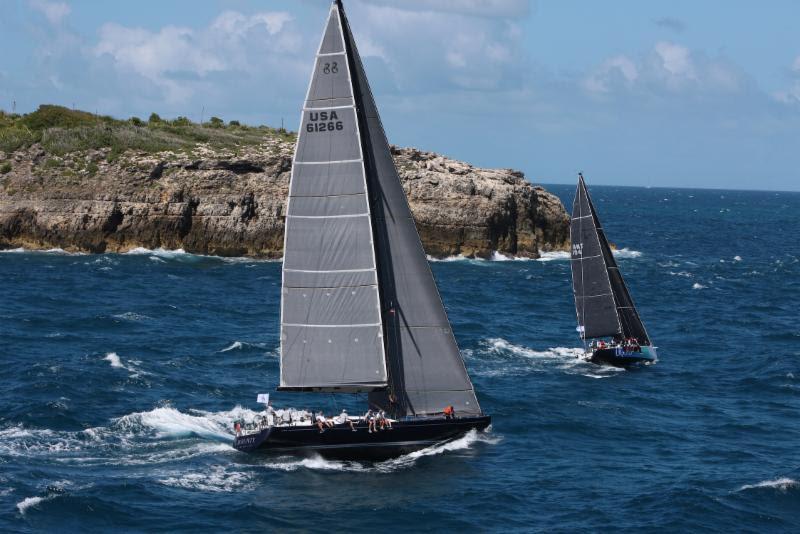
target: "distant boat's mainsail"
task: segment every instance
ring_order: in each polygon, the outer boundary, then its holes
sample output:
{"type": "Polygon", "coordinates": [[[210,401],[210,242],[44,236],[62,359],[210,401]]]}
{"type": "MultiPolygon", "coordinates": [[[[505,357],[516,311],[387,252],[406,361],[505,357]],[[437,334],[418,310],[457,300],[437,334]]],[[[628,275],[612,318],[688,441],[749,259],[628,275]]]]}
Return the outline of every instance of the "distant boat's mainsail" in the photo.
{"type": "Polygon", "coordinates": [[[574,293],[579,329],[584,339],[605,337],[626,338],[636,338],[641,345],[650,345],[650,340],[643,325],[618,267],[598,218],[582,176],[579,181],[573,206],[571,226],[571,261],[574,293]]]}
{"type": "Polygon", "coordinates": [[[464,415],[481,413],[423,249],[393,160],[357,49],[341,5],[333,4],[319,51],[303,113],[291,181],[286,223],[281,314],[281,389],[354,392],[370,391],[370,403],[395,415],[438,413],[448,404],[464,415]]]}

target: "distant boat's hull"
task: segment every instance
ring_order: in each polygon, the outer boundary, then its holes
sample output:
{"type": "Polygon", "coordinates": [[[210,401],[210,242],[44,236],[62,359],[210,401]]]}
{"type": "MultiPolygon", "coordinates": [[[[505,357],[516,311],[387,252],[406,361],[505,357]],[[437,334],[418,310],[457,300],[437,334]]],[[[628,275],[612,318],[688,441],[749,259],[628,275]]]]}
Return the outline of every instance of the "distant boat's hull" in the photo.
{"type": "Polygon", "coordinates": [[[461,437],[471,430],[484,430],[491,422],[490,415],[476,417],[458,417],[454,419],[434,418],[420,418],[393,422],[393,428],[370,433],[365,422],[357,424],[355,433],[348,425],[338,425],[321,433],[317,427],[295,427],[283,426],[266,428],[258,433],[235,437],[234,448],[247,452],[316,453],[327,457],[343,459],[385,459],[395,457],[461,437]]]}
{"type": "Polygon", "coordinates": [[[620,367],[625,367],[637,364],[650,363],[655,362],[657,358],[655,347],[642,346],[640,351],[634,351],[628,352],[619,347],[596,349],[592,352],[589,358],[590,362],[610,365],[620,367]]]}

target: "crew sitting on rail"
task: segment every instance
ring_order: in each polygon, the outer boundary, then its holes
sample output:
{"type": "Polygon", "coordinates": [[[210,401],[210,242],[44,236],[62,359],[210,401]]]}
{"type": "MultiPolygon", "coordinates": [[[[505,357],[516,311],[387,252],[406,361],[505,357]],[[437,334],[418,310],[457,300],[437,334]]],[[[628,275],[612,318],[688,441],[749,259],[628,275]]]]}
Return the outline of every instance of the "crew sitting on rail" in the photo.
{"type": "Polygon", "coordinates": [[[364,419],[368,425],[368,432],[371,433],[378,431],[376,424],[376,420],[377,414],[371,408],[364,414],[364,419]]]}
{"type": "Polygon", "coordinates": [[[319,429],[320,433],[322,433],[325,431],[325,427],[332,428],[334,425],[333,421],[325,417],[321,411],[316,416],[316,423],[319,429]]]}
{"type": "Polygon", "coordinates": [[[380,430],[384,430],[384,427],[387,427],[388,429],[392,429],[392,425],[390,420],[387,418],[384,410],[380,410],[378,414],[378,419],[380,423],[380,430]]]}
{"type": "Polygon", "coordinates": [[[349,423],[352,431],[355,432],[357,431],[354,423],[349,417],[345,409],[343,409],[340,415],[336,416],[334,419],[334,423],[338,424],[342,424],[349,423]]]}
{"type": "Polygon", "coordinates": [[[455,416],[454,406],[450,405],[446,407],[445,407],[443,411],[444,417],[447,419],[453,419],[455,416]]]}

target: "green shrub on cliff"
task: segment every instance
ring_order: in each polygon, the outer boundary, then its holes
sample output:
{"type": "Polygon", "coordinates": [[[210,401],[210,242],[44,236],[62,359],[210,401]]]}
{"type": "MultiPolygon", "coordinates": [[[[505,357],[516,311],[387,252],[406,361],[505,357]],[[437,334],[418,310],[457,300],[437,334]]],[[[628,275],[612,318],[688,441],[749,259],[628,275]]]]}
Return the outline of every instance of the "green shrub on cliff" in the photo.
{"type": "Polygon", "coordinates": [[[12,165],[8,162],[4,162],[0,167],[0,174],[8,174],[12,169],[12,165]]]}
{"type": "Polygon", "coordinates": [[[113,160],[129,149],[149,152],[189,150],[199,143],[208,143],[213,148],[234,148],[240,145],[255,145],[263,142],[265,138],[278,136],[284,139],[293,138],[293,134],[280,132],[267,126],[250,127],[237,124],[235,128],[226,127],[221,119],[214,117],[205,125],[194,123],[184,116],[171,121],[165,120],[153,112],[146,123],[135,117],[125,120],[118,120],[108,116],[100,116],[86,112],[53,105],[42,105],[34,112],[24,115],[11,115],[0,111],[0,151],[11,152],[39,142],[48,153],[62,155],[72,152],[110,148],[113,160]]]}

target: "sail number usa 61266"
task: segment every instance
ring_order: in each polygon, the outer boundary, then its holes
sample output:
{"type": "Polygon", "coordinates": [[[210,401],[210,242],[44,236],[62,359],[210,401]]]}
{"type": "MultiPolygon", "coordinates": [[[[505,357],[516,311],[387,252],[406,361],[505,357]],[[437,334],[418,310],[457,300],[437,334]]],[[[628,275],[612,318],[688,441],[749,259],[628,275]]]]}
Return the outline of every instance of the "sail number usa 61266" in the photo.
{"type": "Polygon", "coordinates": [[[306,131],[310,133],[332,131],[339,131],[343,130],[343,121],[338,120],[338,116],[335,110],[328,111],[310,112],[309,115],[309,121],[306,125],[306,131]]]}

